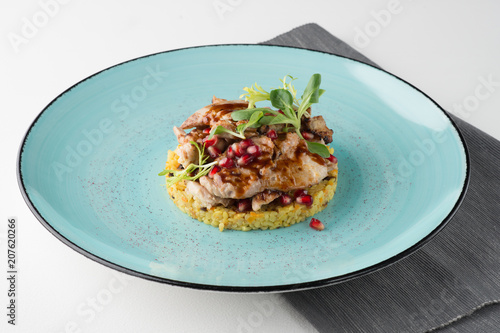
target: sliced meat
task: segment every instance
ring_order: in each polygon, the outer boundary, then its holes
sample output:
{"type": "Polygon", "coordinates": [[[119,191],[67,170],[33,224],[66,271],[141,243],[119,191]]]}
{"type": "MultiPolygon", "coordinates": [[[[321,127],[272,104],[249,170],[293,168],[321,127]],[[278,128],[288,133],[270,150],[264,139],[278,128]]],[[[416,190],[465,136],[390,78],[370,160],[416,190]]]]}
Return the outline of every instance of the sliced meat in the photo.
{"type": "Polygon", "coordinates": [[[208,134],[203,132],[203,130],[199,129],[193,129],[190,133],[186,134],[184,130],[180,128],[174,126],[174,128],[173,129],[179,143],[179,144],[183,144],[188,143],[192,141],[202,144],[204,138],[208,136],[208,134]]]}
{"type": "Polygon", "coordinates": [[[177,139],[180,144],[184,143],[184,139],[186,136],[187,135],[184,130],[179,128],[175,126],[173,128],[174,134],[175,134],[177,139]]]}
{"type": "Polygon", "coordinates": [[[200,178],[200,182],[209,192],[218,197],[238,199],[249,198],[266,190],[286,192],[292,190],[304,188],[318,183],[327,176],[327,165],[325,159],[308,151],[305,141],[300,139],[296,133],[288,133],[283,137],[273,141],[266,136],[259,136],[251,140],[260,147],[261,155],[247,165],[243,166],[236,165],[231,168],[223,168],[211,178],[205,176],[200,178]]]}
{"type": "Polygon", "coordinates": [[[234,200],[230,199],[220,198],[213,195],[197,182],[189,181],[186,186],[186,191],[192,195],[205,207],[210,208],[218,205],[222,205],[226,207],[232,204],[234,200]]]}
{"type": "Polygon", "coordinates": [[[232,124],[234,126],[231,120],[231,112],[235,110],[239,110],[248,108],[248,102],[241,100],[236,100],[228,101],[215,98],[215,102],[202,108],[189,117],[180,127],[182,129],[186,129],[194,127],[212,127],[217,124],[224,126],[224,120],[227,121],[226,125],[232,124]]]}
{"type": "Polygon", "coordinates": [[[175,152],[179,157],[178,161],[185,169],[190,164],[195,163],[197,164],[199,159],[199,155],[197,150],[195,146],[188,142],[178,146],[175,152]]]}
{"type": "Polygon", "coordinates": [[[333,142],[332,136],[334,132],[326,126],[326,122],[322,116],[316,116],[311,118],[303,118],[303,127],[302,125],[303,130],[308,131],[319,136],[326,144],[333,142]]]}
{"type": "Polygon", "coordinates": [[[295,133],[287,133],[284,138],[275,142],[277,155],[281,159],[290,159],[290,160],[294,159],[297,150],[300,144],[300,140],[299,136],[295,133]]]}
{"type": "Polygon", "coordinates": [[[280,196],[280,192],[267,190],[266,191],[256,194],[252,199],[252,208],[255,212],[256,211],[260,210],[262,206],[268,204],[280,196]]]}
{"type": "Polygon", "coordinates": [[[226,99],[217,98],[216,96],[213,96],[212,100],[212,104],[217,103],[225,102],[228,100],[226,99]]]}

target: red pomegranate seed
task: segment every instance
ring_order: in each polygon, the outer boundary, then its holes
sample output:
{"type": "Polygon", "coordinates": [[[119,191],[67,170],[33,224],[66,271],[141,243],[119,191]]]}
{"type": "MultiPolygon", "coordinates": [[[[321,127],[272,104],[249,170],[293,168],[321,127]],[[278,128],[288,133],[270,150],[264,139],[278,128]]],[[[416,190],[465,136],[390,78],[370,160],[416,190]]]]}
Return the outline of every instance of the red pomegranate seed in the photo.
{"type": "Polygon", "coordinates": [[[314,139],[314,134],[310,133],[311,132],[307,132],[303,131],[305,132],[301,132],[302,135],[305,140],[310,140],[314,139]]]}
{"type": "Polygon", "coordinates": [[[237,161],[238,165],[243,166],[247,165],[252,162],[255,158],[256,157],[252,155],[247,153],[240,157],[237,161]]]}
{"type": "Polygon", "coordinates": [[[302,196],[307,195],[307,191],[302,189],[298,189],[300,190],[296,190],[294,193],[294,197],[296,198],[302,196]]]}
{"type": "Polygon", "coordinates": [[[240,147],[244,152],[248,147],[253,145],[253,141],[250,139],[244,139],[246,140],[242,140],[239,144],[240,147]]]}
{"type": "Polygon", "coordinates": [[[292,203],[292,198],[287,194],[282,194],[279,198],[280,204],[284,206],[288,205],[292,203]]]}
{"type": "Polygon", "coordinates": [[[276,131],[275,130],[271,130],[267,132],[267,137],[268,137],[272,140],[274,140],[278,138],[278,135],[276,131]]]}
{"type": "Polygon", "coordinates": [[[209,134],[211,130],[211,128],[205,128],[203,131],[204,134],[209,134]]]}
{"type": "Polygon", "coordinates": [[[279,108],[278,112],[284,115],[284,112],[280,109],[279,108]]]}
{"type": "Polygon", "coordinates": [[[213,146],[209,146],[207,150],[210,157],[214,159],[220,155],[221,153],[221,151],[217,148],[213,146]]]}
{"type": "Polygon", "coordinates": [[[331,155],[327,158],[330,162],[334,163],[334,164],[338,162],[337,158],[333,155],[331,155]]]}
{"type": "Polygon", "coordinates": [[[300,204],[303,204],[307,206],[311,206],[313,202],[313,199],[311,195],[304,195],[296,198],[296,202],[300,204]]]}
{"type": "Polygon", "coordinates": [[[312,218],[309,225],[312,228],[319,231],[324,230],[325,227],[323,223],[319,220],[315,218],[312,218]]]}
{"type": "Polygon", "coordinates": [[[215,174],[221,170],[221,167],[218,165],[214,165],[210,171],[209,173],[209,177],[212,178],[213,178],[215,174]]]}
{"type": "Polygon", "coordinates": [[[236,143],[233,143],[230,147],[233,154],[237,157],[241,157],[245,152],[246,151],[242,150],[240,145],[236,143]]]}
{"type": "Polygon", "coordinates": [[[235,154],[233,149],[232,146],[229,146],[227,150],[227,155],[226,153],[227,157],[228,157],[232,159],[233,158],[235,158],[235,154]]]}
{"type": "Polygon", "coordinates": [[[255,145],[248,147],[246,151],[253,156],[257,157],[261,155],[261,152],[259,146],[255,145]]]}
{"type": "Polygon", "coordinates": [[[219,166],[225,168],[230,168],[234,166],[234,162],[231,158],[225,157],[219,161],[219,166]]]}
{"type": "Polygon", "coordinates": [[[205,138],[203,141],[206,148],[213,146],[218,143],[218,136],[216,135],[215,134],[212,138],[212,139],[205,138]]]}
{"type": "Polygon", "coordinates": [[[238,211],[243,212],[251,210],[252,206],[251,201],[250,199],[241,199],[243,200],[239,200],[237,206],[238,211]]]}

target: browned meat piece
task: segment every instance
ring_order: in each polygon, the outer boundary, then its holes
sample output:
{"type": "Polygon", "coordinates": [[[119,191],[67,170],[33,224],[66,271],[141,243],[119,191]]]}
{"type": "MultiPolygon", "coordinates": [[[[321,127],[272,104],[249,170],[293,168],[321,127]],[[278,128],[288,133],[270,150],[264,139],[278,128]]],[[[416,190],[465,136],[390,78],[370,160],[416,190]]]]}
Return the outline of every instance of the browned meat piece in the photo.
{"type": "Polygon", "coordinates": [[[184,130],[174,126],[174,128],[173,129],[179,143],[179,144],[183,144],[188,143],[192,141],[202,144],[204,138],[208,136],[208,134],[199,129],[193,129],[190,133],[186,134],[184,130]]]}
{"type": "Polygon", "coordinates": [[[210,208],[213,206],[222,205],[226,207],[232,204],[234,200],[230,199],[220,198],[215,196],[210,193],[202,186],[198,182],[188,181],[186,187],[186,191],[195,197],[205,207],[210,208]]]}
{"type": "Polygon", "coordinates": [[[312,133],[317,135],[322,138],[325,144],[331,143],[333,141],[332,137],[333,131],[326,126],[326,122],[322,116],[316,116],[311,118],[303,118],[303,130],[308,131],[312,133]]]}
{"type": "Polygon", "coordinates": [[[215,96],[213,96],[212,100],[212,104],[217,103],[225,102],[228,100],[224,99],[218,98],[215,96]]]}
{"type": "Polygon", "coordinates": [[[186,129],[194,127],[212,127],[215,125],[221,125],[225,127],[223,124],[235,126],[232,122],[231,115],[231,111],[245,109],[248,107],[248,102],[241,100],[236,100],[228,101],[215,98],[216,102],[206,106],[196,112],[187,119],[180,127],[182,129],[186,129]]]}
{"type": "Polygon", "coordinates": [[[252,208],[255,212],[256,211],[260,210],[262,206],[268,204],[280,196],[280,192],[267,190],[266,191],[259,193],[252,198],[252,208]]]}
{"type": "Polygon", "coordinates": [[[201,130],[194,129],[188,134],[185,133],[185,131],[175,126],[173,129],[179,143],[180,144],[175,151],[179,158],[179,163],[185,168],[192,163],[198,163],[199,155],[197,150],[195,146],[189,142],[192,141],[202,144],[203,140],[207,135],[201,130]]]}
{"type": "Polygon", "coordinates": [[[266,136],[259,136],[251,140],[260,147],[261,155],[247,165],[228,168],[223,168],[211,178],[205,176],[200,178],[200,184],[206,188],[210,193],[218,197],[239,199],[248,198],[266,190],[277,191],[287,191],[304,188],[318,183],[327,176],[327,163],[323,158],[308,151],[305,141],[299,139],[297,133],[289,133],[273,141],[266,136]]]}
{"type": "Polygon", "coordinates": [[[197,164],[199,159],[199,155],[197,150],[195,146],[188,142],[183,144],[179,145],[175,151],[175,152],[179,157],[178,161],[185,169],[190,164],[194,163],[197,164]]]}

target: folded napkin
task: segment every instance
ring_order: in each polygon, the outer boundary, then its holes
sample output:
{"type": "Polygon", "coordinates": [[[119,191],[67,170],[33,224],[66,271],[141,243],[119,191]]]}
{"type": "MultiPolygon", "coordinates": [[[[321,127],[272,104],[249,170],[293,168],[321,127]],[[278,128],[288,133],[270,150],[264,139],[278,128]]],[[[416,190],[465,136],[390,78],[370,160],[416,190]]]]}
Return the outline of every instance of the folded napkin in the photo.
{"type": "MultiPolygon", "coordinates": [[[[365,276],[335,285],[305,291],[285,293],[283,297],[308,319],[319,332],[459,332],[500,332],[500,142],[469,124],[451,115],[462,133],[469,149],[471,164],[470,185],[463,203],[453,218],[441,232],[418,251],[388,267],[365,276]]],[[[299,47],[334,53],[352,58],[377,66],[352,48],[315,24],[306,24],[264,43],[269,44],[299,47]]]]}

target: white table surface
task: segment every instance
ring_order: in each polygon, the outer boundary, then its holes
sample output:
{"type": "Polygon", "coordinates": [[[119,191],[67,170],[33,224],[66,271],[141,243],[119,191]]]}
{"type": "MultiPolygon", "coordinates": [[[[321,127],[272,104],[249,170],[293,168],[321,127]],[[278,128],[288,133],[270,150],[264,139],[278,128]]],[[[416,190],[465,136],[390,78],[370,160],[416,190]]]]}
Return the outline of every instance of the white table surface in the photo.
{"type": "Polygon", "coordinates": [[[305,23],[316,23],[362,52],[385,69],[411,82],[436,100],[441,106],[500,140],[500,1],[431,0],[287,1],[210,0],[172,1],[147,0],[137,1],[28,0],[15,2],[3,0],[0,4],[0,47],[1,135],[0,268],[6,274],[6,228],[8,216],[18,218],[18,274],[17,327],[6,324],[7,280],[0,278],[0,331],[8,332],[315,332],[314,328],[276,294],[238,294],[206,292],[161,284],[122,274],[84,257],[57,240],[39,223],[23,201],[16,179],[16,161],[19,145],[31,122],[50,101],[72,84],[102,69],[126,60],[159,51],[208,44],[262,42],[305,23]]]}

